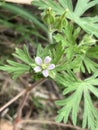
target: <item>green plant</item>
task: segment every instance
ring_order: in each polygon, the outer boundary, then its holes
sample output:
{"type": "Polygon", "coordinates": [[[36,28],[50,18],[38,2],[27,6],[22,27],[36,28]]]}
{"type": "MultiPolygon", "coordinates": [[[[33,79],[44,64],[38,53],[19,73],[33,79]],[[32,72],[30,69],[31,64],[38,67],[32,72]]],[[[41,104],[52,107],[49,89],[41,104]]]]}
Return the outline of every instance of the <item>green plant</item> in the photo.
{"type": "Polygon", "coordinates": [[[40,45],[38,45],[36,55],[34,59],[31,58],[25,45],[24,44],[23,49],[16,48],[16,52],[13,55],[14,57],[19,59],[22,63],[17,63],[17,61],[8,60],[8,65],[0,66],[0,70],[6,71],[12,74],[14,79],[18,77],[26,72],[30,72],[33,78],[37,83],[42,77],[46,78],[50,78],[56,82],[63,87],[63,93],[65,99],[56,102],[56,104],[62,107],[58,112],[58,115],[56,119],[59,123],[63,120],[67,124],[70,114],[73,125],[77,125],[79,119],[78,115],[82,100],[83,106],[82,128],[86,128],[87,127],[93,130],[97,129],[98,125],[98,110],[94,107],[93,102],[92,94],[98,99],[98,65],[96,61],[98,58],[98,45],[96,44],[97,40],[94,36],[98,37],[98,33],[97,22],[98,18],[80,18],[81,15],[89,8],[93,6],[98,3],[97,0],[89,2],[89,0],[78,0],[74,12],[73,11],[72,0],[59,0],[58,3],[51,0],[47,1],[40,0],[34,3],[42,9],[45,9],[42,16],[45,24],[47,24],[49,31],[49,37],[50,43],[44,48],[40,45]],[[83,28],[87,33],[85,33],[81,37],[81,32],[83,28]],[[89,27],[88,19],[92,25],[89,27]],[[88,74],[86,78],[81,75],[88,74]],[[72,21],[68,21],[69,17],[72,21]],[[76,26],[75,21],[79,26],[76,26]],[[87,25],[84,28],[84,24],[87,25]],[[80,26],[83,27],[81,30],[80,26]],[[96,29],[93,31],[94,27],[96,29]],[[50,70],[51,64],[52,68],[50,70]],[[80,4],[83,2],[83,5],[80,4]]]}
{"type": "Polygon", "coordinates": [[[76,4],[75,8],[73,7],[72,0],[58,0],[58,2],[51,0],[46,1],[42,0],[33,0],[32,4],[38,6],[40,10],[41,8],[42,10],[47,8],[50,7],[54,10],[57,15],[61,15],[67,8],[68,12],[66,16],[69,19],[73,22],[77,24],[84,30],[88,33],[92,35],[96,35],[94,36],[98,37],[98,16],[92,17],[83,17],[83,14],[89,9],[94,6],[98,4],[98,0],[91,0],[93,1],[87,0],[78,0],[76,4]]]}

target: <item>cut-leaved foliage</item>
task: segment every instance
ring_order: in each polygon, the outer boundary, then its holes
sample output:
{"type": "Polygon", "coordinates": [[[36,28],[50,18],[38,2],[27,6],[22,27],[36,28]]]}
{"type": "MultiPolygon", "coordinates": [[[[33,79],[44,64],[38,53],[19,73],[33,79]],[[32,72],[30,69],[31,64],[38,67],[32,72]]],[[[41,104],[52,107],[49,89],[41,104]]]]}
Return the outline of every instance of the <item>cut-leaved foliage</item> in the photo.
{"type": "Polygon", "coordinates": [[[0,66],[0,70],[2,70],[7,71],[7,72],[12,74],[14,79],[15,79],[20,76],[20,75],[26,73],[24,72],[29,72],[30,68],[30,66],[33,62],[32,58],[31,58],[25,45],[23,46],[23,50],[18,48],[16,48],[16,53],[13,54],[13,56],[17,58],[23,62],[25,63],[18,63],[17,61],[7,60],[7,61],[9,65],[0,66]]]}
{"type": "Polygon", "coordinates": [[[73,9],[72,0],[58,0],[57,2],[52,0],[44,1],[46,0],[33,0],[32,4],[38,6],[40,10],[41,9],[45,9],[50,7],[56,12],[54,13],[61,15],[59,14],[63,14],[63,13],[66,9],[69,10],[67,13],[66,17],[71,20],[75,22],[77,24],[84,30],[88,33],[92,35],[95,35],[98,39],[98,16],[92,17],[83,17],[83,14],[89,9],[94,6],[98,4],[98,0],[91,0],[93,1],[87,0],[78,0],[76,4],[74,11],[73,9]]]}
{"type": "Polygon", "coordinates": [[[66,97],[65,99],[57,101],[56,104],[63,107],[58,111],[58,115],[56,120],[59,122],[63,120],[64,120],[65,124],[68,120],[69,115],[70,116],[71,113],[72,117],[72,121],[74,125],[76,125],[78,121],[77,120],[77,115],[79,111],[80,103],[82,98],[84,98],[84,109],[82,125],[83,127],[84,128],[88,126],[91,130],[94,130],[96,127],[97,122],[98,118],[98,113],[97,109],[93,106],[92,100],[90,94],[93,93],[98,99],[98,88],[95,86],[98,86],[98,78],[97,78],[94,76],[91,77],[86,79],[83,81],[76,79],[76,77],[71,73],[69,74],[63,73],[63,77],[61,74],[58,74],[55,78],[56,81],[61,84],[65,87],[63,93],[66,97]],[[66,95],[70,93],[70,96],[66,95]]]}

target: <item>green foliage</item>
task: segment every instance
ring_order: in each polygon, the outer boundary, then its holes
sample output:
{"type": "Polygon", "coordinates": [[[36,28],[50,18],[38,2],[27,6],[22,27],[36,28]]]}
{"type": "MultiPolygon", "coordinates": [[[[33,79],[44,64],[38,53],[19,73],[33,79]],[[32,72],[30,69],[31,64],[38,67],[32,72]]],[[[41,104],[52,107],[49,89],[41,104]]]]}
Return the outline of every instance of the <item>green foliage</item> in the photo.
{"type": "Polygon", "coordinates": [[[10,64],[9,65],[1,66],[0,65],[0,70],[2,70],[7,71],[7,72],[12,74],[13,75],[13,79],[15,79],[21,75],[22,74],[29,71],[30,67],[26,65],[22,64],[9,60],[6,61],[10,64]]]}
{"type": "Polygon", "coordinates": [[[65,97],[67,98],[56,102],[58,104],[56,105],[62,106],[61,110],[59,110],[58,115],[56,120],[59,122],[63,120],[64,120],[65,124],[68,120],[68,118],[71,112],[72,117],[72,121],[75,126],[77,122],[77,115],[79,111],[79,105],[81,101],[82,97],[84,97],[84,106],[83,123],[82,121],[83,125],[83,129],[84,128],[88,125],[88,129],[89,128],[93,130],[96,128],[96,122],[98,119],[98,112],[94,107],[92,103],[92,102],[91,98],[90,93],[93,93],[98,99],[98,88],[94,86],[97,86],[98,84],[98,78],[94,77],[93,76],[82,81],[77,79],[76,78],[73,74],[69,73],[69,75],[65,73],[65,75],[63,72],[63,76],[62,76],[58,74],[56,78],[54,79],[58,82],[64,86],[65,88],[63,92],[63,95],[67,96],[65,97]],[[67,94],[69,94],[70,93],[69,97],[67,94]]]}
{"type": "Polygon", "coordinates": [[[0,70],[2,70],[7,71],[7,72],[12,74],[13,75],[13,79],[15,79],[21,75],[22,74],[26,72],[29,72],[30,68],[30,64],[31,65],[33,61],[29,55],[28,51],[25,45],[23,46],[23,50],[16,48],[16,53],[13,54],[13,56],[18,58],[19,59],[26,64],[21,63],[17,63],[17,61],[7,60],[7,61],[9,65],[0,66],[0,70]]]}
{"type": "MultiPolygon", "coordinates": [[[[52,57],[53,58],[52,60],[54,64],[55,62],[56,67],[54,71],[50,73],[50,77],[58,83],[64,87],[63,95],[65,96],[65,99],[55,102],[58,103],[56,104],[63,107],[58,111],[57,121],[59,122],[63,120],[64,120],[65,124],[68,120],[68,118],[70,115],[71,114],[73,124],[76,125],[78,120],[78,114],[81,101],[82,100],[84,99],[84,109],[82,125],[84,129],[87,126],[92,130],[96,128],[96,123],[98,119],[98,113],[96,109],[94,108],[91,97],[91,93],[97,97],[98,99],[98,88],[95,86],[98,86],[98,80],[97,75],[98,77],[98,72],[94,73],[92,77],[83,80],[79,80],[71,70],[75,70],[77,67],[75,62],[72,61],[77,60],[74,58],[75,54],[82,52],[81,51],[81,49],[79,50],[78,48],[77,52],[75,52],[74,51],[73,56],[70,61],[66,56],[67,50],[66,52],[66,47],[67,45],[67,49],[69,45],[65,44],[65,48],[63,42],[61,42],[61,39],[56,36],[56,40],[58,41],[60,41],[55,44],[49,45],[45,48],[42,48],[40,44],[38,47],[36,56],[41,56],[39,57],[43,58],[48,55],[52,57]],[[80,52],[78,52],[78,50],[80,51],[80,52]],[[70,67],[69,65],[70,63],[70,67]]],[[[16,48],[16,53],[13,54],[13,56],[17,58],[23,62],[24,63],[18,63],[14,61],[9,60],[7,61],[9,65],[0,66],[0,70],[3,70],[13,74],[13,78],[17,78],[18,77],[22,74],[26,72],[30,72],[30,68],[31,68],[33,72],[33,69],[35,65],[34,61],[30,56],[26,47],[27,46],[23,46],[23,49],[16,48]]],[[[72,41],[70,44],[74,45],[72,41]]],[[[85,48],[82,48],[82,50],[84,53],[83,49],[85,50],[85,48]]],[[[36,78],[36,74],[32,73],[34,74],[36,78]]],[[[79,42],[82,43],[84,46],[83,42],[79,42]]],[[[88,65],[88,61],[86,61],[87,63],[88,65]]],[[[79,74],[81,71],[80,69],[79,74]]],[[[77,46],[79,46],[78,43],[77,46]]],[[[76,73],[78,72],[77,70],[76,73]]]]}
{"type": "Polygon", "coordinates": [[[58,2],[51,0],[46,1],[42,0],[35,1],[33,0],[32,4],[38,6],[40,10],[41,9],[45,9],[49,7],[50,7],[54,10],[57,15],[61,15],[66,9],[70,10],[68,11],[66,17],[77,24],[88,33],[92,35],[96,35],[94,36],[98,37],[98,16],[92,17],[81,17],[87,10],[94,6],[98,4],[98,0],[91,0],[93,1],[87,0],[78,0],[76,4],[74,11],[73,9],[72,0],[58,0],[58,2]]]}
{"type": "MultiPolygon", "coordinates": [[[[60,106],[62,108],[58,111],[58,115],[56,119],[59,122],[63,121],[67,123],[70,116],[73,124],[73,125],[77,125],[81,119],[79,119],[78,115],[80,107],[82,110],[83,108],[82,127],[85,128],[87,127],[93,130],[97,129],[98,125],[98,110],[94,107],[93,103],[93,99],[91,95],[93,95],[93,97],[98,98],[98,65],[96,61],[97,59],[98,61],[98,45],[96,44],[96,40],[93,35],[97,36],[98,38],[98,27],[97,29],[98,22],[98,18],[97,16],[92,18],[90,17],[81,17],[86,10],[92,7],[98,3],[98,0],[88,1],[90,0],[78,0],[76,5],[74,11],[73,10],[72,0],[58,0],[57,4],[56,1],[48,0],[49,1],[40,0],[32,3],[40,7],[40,9],[45,9],[45,11],[43,17],[45,23],[48,23],[49,31],[49,39],[51,44],[47,44],[47,46],[43,47],[39,44],[37,48],[36,56],[40,57],[43,61],[46,56],[50,56],[52,59],[52,63],[56,66],[54,70],[49,73],[49,78],[50,78],[57,82],[59,85],[63,87],[63,93],[62,93],[65,99],[57,101],[56,104],[60,106]],[[81,35],[81,29],[83,32],[82,28],[83,29],[89,34],[85,34],[81,35]],[[84,73],[88,75],[90,77],[81,77],[84,73]],[[65,17],[65,16],[69,19],[73,20],[70,23],[65,17]],[[78,28],[74,22],[78,24],[79,26],[78,28]],[[66,9],[70,10],[66,13],[66,9]],[[81,106],[81,102],[82,102],[83,106],[81,106]],[[47,9],[46,10],[47,7],[51,7],[47,9]]],[[[23,49],[16,48],[16,52],[12,55],[16,58],[18,58],[19,62],[15,61],[8,60],[8,65],[0,66],[0,70],[3,70],[12,73],[13,77],[16,78],[22,74],[26,72],[30,72],[32,74],[33,70],[36,65],[35,61],[30,56],[28,52],[27,46],[23,46],[23,49]]],[[[33,73],[33,78],[38,79],[42,77],[41,73],[37,73],[33,73]]],[[[32,20],[31,16],[28,16],[22,12],[24,16],[26,16],[32,20]]]]}
{"type": "MultiPolygon", "coordinates": [[[[58,33],[58,34],[54,36],[54,40],[55,38],[56,42],[60,42],[60,43],[64,49],[65,48],[66,48],[64,52],[66,55],[66,59],[65,57],[63,58],[62,56],[62,61],[60,65],[61,66],[57,68],[60,70],[69,69],[73,69],[75,73],[76,72],[80,72],[80,71],[84,73],[86,72],[87,69],[88,73],[90,73],[94,72],[98,69],[98,65],[95,61],[94,63],[94,59],[98,59],[97,52],[98,54],[98,49],[96,44],[96,40],[91,36],[87,35],[87,34],[83,36],[83,37],[79,43],[77,42],[77,38],[80,32],[80,28],[76,28],[75,30],[75,27],[71,24],[67,24],[63,31],[63,33],[61,34],[58,33]],[[70,67],[69,65],[70,63],[70,67]]],[[[60,50],[62,50],[61,48],[60,50]]]]}
{"type": "Polygon", "coordinates": [[[24,62],[29,65],[32,63],[32,58],[31,58],[25,45],[23,46],[23,50],[22,50],[18,48],[16,48],[16,53],[12,55],[24,62]]]}

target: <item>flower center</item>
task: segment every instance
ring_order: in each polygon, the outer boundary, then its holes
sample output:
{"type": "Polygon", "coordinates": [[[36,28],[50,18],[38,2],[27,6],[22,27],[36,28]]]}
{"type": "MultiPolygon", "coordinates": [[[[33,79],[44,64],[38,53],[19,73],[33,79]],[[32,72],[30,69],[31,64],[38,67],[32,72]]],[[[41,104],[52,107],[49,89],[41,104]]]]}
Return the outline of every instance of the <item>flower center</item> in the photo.
{"type": "Polygon", "coordinates": [[[42,69],[47,69],[48,65],[47,67],[47,64],[43,64],[41,65],[42,69]]]}

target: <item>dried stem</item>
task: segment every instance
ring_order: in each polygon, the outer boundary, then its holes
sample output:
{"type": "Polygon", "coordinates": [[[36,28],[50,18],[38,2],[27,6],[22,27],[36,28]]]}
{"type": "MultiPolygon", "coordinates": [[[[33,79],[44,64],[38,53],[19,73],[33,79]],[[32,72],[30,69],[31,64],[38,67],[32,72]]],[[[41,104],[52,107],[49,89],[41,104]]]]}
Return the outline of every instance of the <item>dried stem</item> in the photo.
{"type": "Polygon", "coordinates": [[[17,111],[17,116],[14,123],[13,130],[16,130],[17,128],[17,123],[21,120],[22,112],[24,106],[29,94],[29,91],[26,91],[24,95],[22,100],[21,101],[17,111]]]}
{"type": "Polygon", "coordinates": [[[25,94],[26,90],[25,88],[24,90],[23,90],[12,99],[3,106],[0,108],[0,112],[1,112],[10,105],[14,102],[20,97],[25,94]]]}
{"type": "Polygon", "coordinates": [[[43,79],[42,79],[39,81],[38,81],[31,86],[32,87],[28,87],[28,88],[23,90],[12,99],[3,106],[0,108],[0,112],[1,112],[10,105],[14,102],[20,97],[26,93],[27,91],[31,91],[34,87],[40,84],[46,80],[44,77],[43,79]]]}
{"type": "Polygon", "coordinates": [[[16,119],[15,120],[13,130],[16,130],[17,128],[17,124],[21,119],[22,111],[24,106],[29,94],[32,89],[40,84],[46,80],[44,77],[43,79],[41,79],[33,84],[34,85],[30,87],[28,86],[24,95],[23,99],[22,99],[20,104],[18,108],[17,115],[16,119]]]}
{"type": "Polygon", "coordinates": [[[16,122],[20,121],[22,113],[22,110],[25,104],[25,102],[26,102],[29,95],[29,92],[26,92],[23,97],[18,108],[17,112],[17,116],[15,122],[18,123],[16,122]]]}
{"type": "MultiPolygon", "coordinates": [[[[27,124],[25,123],[38,124],[43,124],[54,125],[62,127],[70,128],[78,130],[89,130],[87,129],[83,129],[77,126],[74,126],[70,124],[58,123],[53,121],[45,120],[23,120],[18,123],[20,123],[27,124]]],[[[20,124],[19,126],[21,126],[20,124]]]]}

